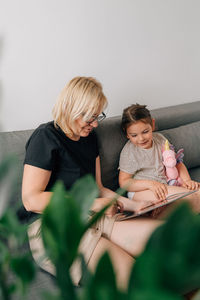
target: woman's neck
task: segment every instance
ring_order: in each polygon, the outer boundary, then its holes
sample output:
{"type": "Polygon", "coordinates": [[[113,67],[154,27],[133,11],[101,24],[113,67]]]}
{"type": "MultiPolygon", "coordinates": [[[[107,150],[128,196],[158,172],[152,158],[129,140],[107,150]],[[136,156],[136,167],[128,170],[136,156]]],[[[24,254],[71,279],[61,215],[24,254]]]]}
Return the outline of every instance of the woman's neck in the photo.
{"type": "Polygon", "coordinates": [[[66,134],[66,136],[70,139],[74,141],[79,141],[80,140],[80,136],[78,135],[73,134],[72,137],[70,134],[70,136],[66,134]]]}

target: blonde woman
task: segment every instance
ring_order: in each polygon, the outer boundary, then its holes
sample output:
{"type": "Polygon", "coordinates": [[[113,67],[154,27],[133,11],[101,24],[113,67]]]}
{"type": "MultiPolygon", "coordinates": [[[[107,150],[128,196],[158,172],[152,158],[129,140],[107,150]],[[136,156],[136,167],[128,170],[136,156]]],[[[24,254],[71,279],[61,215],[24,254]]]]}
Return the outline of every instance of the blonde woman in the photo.
{"type": "MultiPolygon", "coordinates": [[[[96,135],[93,130],[105,117],[103,111],[107,104],[107,100],[103,92],[101,84],[95,79],[90,77],[75,77],[63,89],[53,109],[53,121],[39,126],[34,132],[28,141],[26,147],[26,155],[24,163],[24,170],[22,188],[22,195],[23,203],[27,211],[29,211],[41,214],[44,209],[49,203],[51,195],[51,188],[58,179],[62,181],[68,190],[77,179],[87,174],[93,174],[99,187],[101,198],[95,199],[92,209],[97,211],[107,204],[115,193],[102,186],[101,180],[100,161],[96,135]]],[[[116,207],[112,206],[106,212],[97,225],[99,230],[88,230],[81,241],[79,249],[83,254],[90,269],[94,270],[97,262],[100,256],[105,250],[109,251],[115,269],[119,287],[125,288],[128,280],[130,270],[133,263],[133,257],[139,253],[143,248],[147,239],[152,232],[160,223],[159,221],[141,219],[135,220],[129,220],[121,222],[116,222],[116,207]]],[[[49,260],[41,260],[44,251],[41,238],[36,235],[41,221],[36,221],[30,227],[29,232],[29,236],[35,236],[35,238],[30,240],[30,244],[34,258],[41,267],[54,275],[54,268],[49,260]]],[[[82,276],[78,263],[73,263],[71,271],[74,283],[78,284],[82,276]]],[[[129,200],[121,197],[119,203],[121,207],[129,200]]]]}

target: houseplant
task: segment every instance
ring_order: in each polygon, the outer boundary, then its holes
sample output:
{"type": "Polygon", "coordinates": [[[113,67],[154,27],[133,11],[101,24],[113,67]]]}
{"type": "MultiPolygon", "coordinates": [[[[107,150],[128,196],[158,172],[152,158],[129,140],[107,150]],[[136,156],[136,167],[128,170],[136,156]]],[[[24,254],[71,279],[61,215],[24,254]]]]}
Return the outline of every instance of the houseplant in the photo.
{"type": "MultiPolygon", "coordinates": [[[[87,216],[88,210],[93,200],[98,194],[98,189],[92,177],[86,176],[75,183],[71,190],[66,192],[61,182],[56,184],[52,198],[42,216],[42,226],[41,231],[47,254],[55,264],[56,270],[55,282],[58,288],[54,295],[47,292],[40,299],[57,300],[88,300],[113,299],[154,300],[158,299],[167,300],[173,300],[184,299],[184,294],[200,287],[200,216],[194,214],[186,203],[178,207],[164,224],[155,230],[148,242],[144,251],[137,259],[132,271],[127,292],[117,289],[114,272],[111,261],[107,253],[103,255],[97,266],[95,274],[91,274],[87,269],[82,258],[82,264],[86,274],[83,285],[79,290],[73,286],[69,270],[72,263],[77,257],[77,249],[81,236],[96,219],[101,216],[106,208],[94,216],[88,223],[87,216]]],[[[27,225],[20,224],[13,209],[5,205],[0,218],[0,298],[6,300],[14,299],[16,294],[21,295],[21,299],[26,299],[26,291],[34,278],[37,270],[28,249],[22,247],[27,241],[26,233],[27,225]],[[12,280],[9,279],[12,272],[12,280]]],[[[1,162],[0,169],[0,182],[8,176],[8,191],[13,188],[14,175],[10,177],[10,172],[16,162],[14,158],[10,158],[1,162]]],[[[199,299],[197,294],[196,299],[199,299]]]]}

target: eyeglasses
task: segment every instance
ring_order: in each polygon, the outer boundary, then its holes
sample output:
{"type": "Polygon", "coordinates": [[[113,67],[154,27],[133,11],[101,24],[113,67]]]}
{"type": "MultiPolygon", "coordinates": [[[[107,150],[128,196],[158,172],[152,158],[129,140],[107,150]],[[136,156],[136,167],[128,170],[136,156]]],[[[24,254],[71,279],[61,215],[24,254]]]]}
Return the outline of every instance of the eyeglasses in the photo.
{"type": "Polygon", "coordinates": [[[92,118],[88,121],[85,122],[88,124],[88,125],[94,122],[95,121],[99,122],[103,121],[106,117],[106,115],[103,111],[102,114],[101,114],[98,116],[92,118]]]}

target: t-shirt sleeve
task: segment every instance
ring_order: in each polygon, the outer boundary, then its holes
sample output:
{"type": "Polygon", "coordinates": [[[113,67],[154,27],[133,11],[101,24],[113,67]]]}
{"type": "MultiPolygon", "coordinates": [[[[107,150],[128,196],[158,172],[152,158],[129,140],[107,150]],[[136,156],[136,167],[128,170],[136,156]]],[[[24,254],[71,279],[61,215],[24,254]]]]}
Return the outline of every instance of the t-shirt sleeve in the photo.
{"type": "Polygon", "coordinates": [[[134,158],[133,154],[128,146],[128,144],[126,144],[122,150],[120,156],[119,165],[119,169],[124,172],[134,175],[137,171],[138,167],[137,161],[134,158]]]}
{"type": "Polygon", "coordinates": [[[165,145],[166,140],[168,140],[169,144],[171,144],[173,146],[168,138],[166,138],[163,134],[159,133],[157,133],[157,138],[160,144],[163,146],[165,145]]]}
{"type": "Polygon", "coordinates": [[[47,130],[43,129],[36,129],[33,133],[31,137],[29,139],[26,145],[26,153],[25,157],[24,164],[28,164],[34,166],[47,170],[52,170],[54,163],[55,146],[52,141],[47,130]]]}

